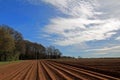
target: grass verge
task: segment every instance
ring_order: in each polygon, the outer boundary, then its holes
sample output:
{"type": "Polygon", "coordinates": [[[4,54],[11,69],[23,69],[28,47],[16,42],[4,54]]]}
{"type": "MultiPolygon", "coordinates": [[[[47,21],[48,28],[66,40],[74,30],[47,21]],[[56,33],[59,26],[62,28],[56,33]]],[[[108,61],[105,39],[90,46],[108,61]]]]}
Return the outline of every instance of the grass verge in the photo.
{"type": "Polygon", "coordinates": [[[9,64],[14,63],[20,62],[24,60],[19,60],[17,61],[0,61],[0,66],[9,64]]]}

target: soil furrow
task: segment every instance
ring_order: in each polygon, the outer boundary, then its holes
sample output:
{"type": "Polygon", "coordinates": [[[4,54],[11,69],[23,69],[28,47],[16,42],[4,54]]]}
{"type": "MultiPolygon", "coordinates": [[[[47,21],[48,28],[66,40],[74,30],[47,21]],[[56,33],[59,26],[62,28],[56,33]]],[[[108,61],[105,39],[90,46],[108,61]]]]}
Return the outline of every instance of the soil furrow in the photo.
{"type": "Polygon", "coordinates": [[[52,80],[57,80],[56,76],[55,76],[53,72],[52,74],[52,71],[47,67],[48,66],[44,64],[46,63],[42,62],[43,67],[44,67],[51,79],[52,80]]]}
{"type": "Polygon", "coordinates": [[[19,63],[13,64],[9,64],[4,67],[0,67],[0,80],[120,80],[119,75],[118,77],[113,75],[113,76],[106,73],[105,74],[101,72],[97,71],[97,69],[95,70],[91,68],[88,67],[90,66],[85,66],[79,64],[79,62],[77,66],[77,62],[74,62],[69,63],[61,61],[44,60],[27,60],[29,61],[24,61],[19,63]],[[75,63],[75,65],[73,64],[75,63]]]}
{"type": "Polygon", "coordinates": [[[79,80],[89,80],[87,78],[83,77],[79,74],[77,74],[77,73],[67,69],[61,67],[56,65],[53,63],[54,64],[49,64],[60,70],[65,72],[73,77],[72,79],[79,80]]]}
{"type": "Polygon", "coordinates": [[[26,70],[26,66],[28,66],[28,64],[24,65],[26,64],[24,64],[20,66],[18,64],[18,68],[10,72],[10,74],[6,74],[3,78],[3,80],[9,80],[13,78],[21,72],[21,70],[26,70]],[[13,74],[14,74],[14,75],[13,76],[13,74]]]}
{"type": "Polygon", "coordinates": [[[55,71],[53,72],[55,72],[59,75],[61,76],[58,76],[62,78],[62,80],[73,80],[72,77],[71,77],[62,71],[49,64],[48,64],[51,69],[55,71]]]}
{"type": "Polygon", "coordinates": [[[78,72],[84,74],[84,75],[92,77],[98,80],[98,79],[103,80],[116,79],[118,78],[111,78],[111,75],[109,78],[107,75],[107,78],[105,74],[103,77],[103,75],[95,72],[93,73],[90,71],[78,68],[71,66],[57,63],[54,63],[54,64],[62,67],[68,69],[68,66],[70,70],[72,70],[76,71],[76,74],[78,72]],[[96,74],[97,74],[97,75],[96,76],[96,74]],[[99,74],[99,75],[98,76],[98,74],[99,74]],[[101,78],[101,76],[102,76],[102,77],[101,78]]]}

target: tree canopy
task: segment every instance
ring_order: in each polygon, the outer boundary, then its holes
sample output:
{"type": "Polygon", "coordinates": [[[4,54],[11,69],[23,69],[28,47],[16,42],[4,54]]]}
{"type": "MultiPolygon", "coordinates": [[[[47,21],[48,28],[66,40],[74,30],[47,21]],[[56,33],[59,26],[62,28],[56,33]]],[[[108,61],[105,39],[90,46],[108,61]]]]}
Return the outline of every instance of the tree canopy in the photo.
{"type": "Polygon", "coordinates": [[[60,49],[56,49],[54,48],[56,47],[52,46],[46,48],[42,45],[37,43],[26,40],[24,40],[21,33],[6,25],[0,25],[0,61],[16,60],[23,59],[49,59],[47,58],[51,59],[55,59],[60,58],[60,57],[62,53],[58,50],[60,49]]]}

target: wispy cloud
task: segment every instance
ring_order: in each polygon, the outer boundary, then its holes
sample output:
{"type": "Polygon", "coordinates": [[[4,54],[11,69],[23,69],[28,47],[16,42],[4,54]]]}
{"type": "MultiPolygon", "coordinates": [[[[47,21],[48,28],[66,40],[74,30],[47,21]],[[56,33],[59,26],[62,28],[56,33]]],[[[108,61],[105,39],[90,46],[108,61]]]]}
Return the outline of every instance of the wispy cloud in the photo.
{"type": "MultiPolygon", "coordinates": [[[[46,26],[45,31],[50,34],[57,34],[55,35],[59,36],[57,40],[56,39],[55,44],[62,45],[60,46],[65,46],[75,44],[80,44],[78,43],[94,40],[103,40],[109,38],[114,34],[116,34],[115,30],[116,30],[120,29],[119,25],[120,25],[119,21],[117,21],[113,19],[114,20],[109,20],[101,21],[101,22],[100,24],[97,20],[93,21],[95,20],[85,20],[85,21],[82,19],[61,19],[60,21],[60,18],[57,22],[57,19],[53,21],[51,25],[46,26]],[[83,22],[88,22],[87,24],[83,22]],[[93,24],[92,25],[92,26],[89,25],[93,24]],[[112,26],[114,25],[115,27],[112,26]],[[96,24],[98,25],[95,25],[96,24]],[[89,27],[86,27],[87,26],[89,27]]],[[[55,36],[54,38],[56,38],[55,36]]]]}
{"type": "Polygon", "coordinates": [[[99,49],[94,49],[86,50],[87,52],[92,51],[99,51],[97,52],[102,51],[107,51],[111,50],[120,49],[120,46],[115,46],[111,47],[107,47],[99,49]]]}
{"type": "Polygon", "coordinates": [[[118,37],[114,40],[116,40],[120,41],[120,37],[118,37]]]}
{"type": "Polygon", "coordinates": [[[120,51],[120,46],[114,46],[110,47],[106,47],[98,49],[93,49],[87,50],[84,52],[92,52],[96,54],[108,54],[119,53],[120,51]]]}
{"type": "Polygon", "coordinates": [[[44,31],[50,35],[55,35],[57,36],[53,37],[52,36],[54,44],[62,46],[66,46],[78,44],[83,43],[89,41],[100,40],[104,40],[109,38],[113,35],[117,33],[116,31],[120,29],[120,20],[116,18],[111,17],[103,19],[102,20],[100,16],[105,16],[105,13],[99,10],[100,7],[97,1],[97,0],[63,0],[42,0],[45,2],[50,4],[54,6],[60,11],[64,14],[68,15],[70,17],[64,18],[66,17],[58,17],[50,20],[50,25],[49,23],[46,27],[45,25],[44,31]]]}
{"type": "Polygon", "coordinates": [[[97,7],[99,4],[98,5],[96,0],[87,0],[89,1],[81,0],[42,0],[45,2],[50,4],[54,6],[63,13],[67,15],[70,15],[72,17],[87,17],[85,16],[89,17],[88,16],[90,17],[97,13],[99,13],[94,11],[95,7],[97,7]]]}
{"type": "Polygon", "coordinates": [[[112,18],[116,18],[120,19],[120,14],[119,16],[120,12],[119,8],[120,6],[120,0],[97,0],[98,2],[101,6],[100,5],[99,10],[103,11],[105,14],[106,15],[102,17],[106,18],[105,17],[107,18],[112,17],[112,18]]]}

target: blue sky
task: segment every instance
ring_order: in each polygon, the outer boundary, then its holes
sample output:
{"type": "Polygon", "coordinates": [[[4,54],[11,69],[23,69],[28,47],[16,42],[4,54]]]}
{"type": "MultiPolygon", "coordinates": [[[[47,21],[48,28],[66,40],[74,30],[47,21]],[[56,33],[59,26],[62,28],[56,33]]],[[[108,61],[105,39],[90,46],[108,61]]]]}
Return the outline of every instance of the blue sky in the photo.
{"type": "Polygon", "coordinates": [[[31,41],[40,43],[46,46],[52,45],[60,49],[63,54],[64,55],[75,56],[75,57],[79,56],[84,57],[120,57],[120,9],[119,11],[120,5],[120,1],[118,0],[0,0],[0,24],[4,24],[8,25],[12,27],[16,30],[22,33],[24,38],[31,41]]]}

